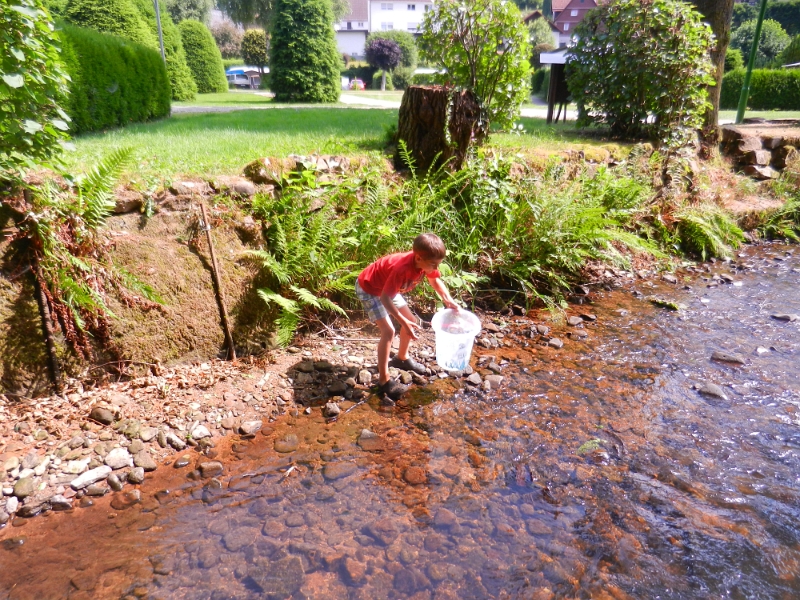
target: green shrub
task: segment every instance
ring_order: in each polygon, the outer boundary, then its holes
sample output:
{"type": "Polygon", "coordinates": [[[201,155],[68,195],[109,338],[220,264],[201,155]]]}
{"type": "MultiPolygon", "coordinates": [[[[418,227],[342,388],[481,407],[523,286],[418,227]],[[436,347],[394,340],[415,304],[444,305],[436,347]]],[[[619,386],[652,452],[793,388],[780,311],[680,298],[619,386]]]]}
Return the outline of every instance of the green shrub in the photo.
{"type": "MultiPolygon", "coordinates": [[[[167,71],[169,76],[172,93],[172,99],[178,101],[188,101],[194,99],[197,91],[196,85],[186,61],[186,57],[179,30],[172,20],[166,9],[162,4],[161,13],[162,34],[164,45],[167,71]]],[[[157,24],[155,10],[152,0],[134,0],[140,12],[144,17],[153,35],[157,38],[157,24]]]]}
{"type": "Polygon", "coordinates": [[[203,23],[207,23],[209,19],[211,10],[214,6],[214,0],[161,0],[161,3],[169,13],[174,23],[178,24],[185,20],[195,20],[203,23]]]}
{"type": "MultiPolygon", "coordinates": [[[[752,71],[749,95],[748,108],[755,110],[800,110],[800,70],[786,70],[782,69],[774,70],[764,69],[752,71]]],[[[744,68],[724,74],[720,102],[720,109],[737,109],[745,72],[744,68]]]]}
{"type": "Polygon", "coordinates": [[[153,35],[145,20],[135,4],[130,0],[69,0],[64,11],[64,18],[74,25],[112,34],[154,48],[159,48],[157,36],[153,35]]]}
{"type": "Polygon", "coordinates": [[[170,113],[170,87],[166,69],[159,53],[155,50],[116,36],[105,34],[88,29],[65,25],[59,33],[63,47],[62,55],[71,78],[67,110],[73,121],[73,130],[77,133],[106,129],[166,116],[170,113]]]}
{"type": "Polygon", "coordinates": [[[24,169],[36,163],[47,160],[58,154],[61,148],[60,143],[67,136],[68,118],[62,108],[67,91],[67,74],[60,59],[58,39],[53,33],[51,19],[39,0],[0,0],[0,96],[0,200],[5,184],[17,183],[24,169]]]}
{"type": "MultiPolygon", "coordinates": [[[[374,90],[381,90],[382,75],[382,71],[379,70],[374,73],[370,88],[374,90]]],[[[390,91],[395,89],[393,82],[393,74],[388,72],[386,74],[386,81],[385,90],[390,91]]]]}
{"type": "Polygon", "coordinates": [[[341,59],[338,52],[333,27],[333,16],[330,0],[276,0],[271,40],[270,72],[271,78],[271,89],[275,94],[276,101],[305,102],[335,102],[339,99],[341,59]]]}
{"type": "Polygon", "coordinates": [[[546,68],[541,68],[532,73],[531,79],[531,90],[532,94],[537,95],[541,92],[544,80],[546,75],[550,70],[546,68]]]}
{"type": "Polygon", "coordinates": [[[414,73],[412,80],[412,85],[430,85],[437,84],[441,83],[442,76],[438,73],[414,73]]]}
{"type": "Polygon", "coordinates": [[[727,72],[743,68],[744,66],[744,59],[742,53],[739,49],[728,47],[725,57],[724,68],[724,72],[727,72]]]}
{"type": "Polygon", "coordinates": [[[266,67],[268,63],[266,47],[266,35],[264,31],[260,29],[250,29],[245,32],[241,44],[241,55],[246,65],[262,68],[266,67]]]}
{"type": "Polygon", "coordinates": [[[240,58],[223,58],[222,60],[223,68],[226,70],[232,67],[244,66],[245,62],[240,58]]]}
{"type": "MultiPolygon", "coordinates": [[[[785,48],[790,44],[791,38],[777,21],[769,19],[764,19],[759,42],[756,54],[755,67],[769,67],[785,48]]],[[[750,51],[755,33],[756,19],[744,23],[731,34],[730,46],[740,50],[744,56],[749,57],[750,51]]]]}
{"type": "Polygon", "coordinates": [[[354,79],[359,79],[363,81],[366,88],[371,89],[373,84],[373,78],[377,70],[370,66],[362,66],[358,67],[352,66],[346,69],[340,71],[340,75],[343,77],[348,77],[351,81],[354,79]]]}
{"type": "Polygon", "coordinates": [[[549,68],[544,69],[544,74],[541,85],[540,89],[537,95],[541,98],[546,99],[549,91],[550,81],[550,76],[551,72],[549,68]]]}
{"type": "Polygon", "coordinates": [[[378,31],[370,34],[366,40],[366,44],[375,39],[385,39],[393,41],[397,43],[401,50],[402,55],[400,63],[401,67],[409,68],[413,71],[417,66],[418,62],[418,48],[414,37],[411,33],[401,30],[388,30],[386,31],[378,31]]]}
{"type": "Polygon", "coordinates": [[[193,20],[184,20],[178,25],[183,45],[187,58],[187,63],[193,75],[199,93],[218,93],[227,91],[228,83],[225,74],[221,55],[208,28],[201,22],[193,20]]]}
{"type": "Polygon", "coordinates": [[[793,39],[791,43],[784,49],[779,58],[779,66],[790,64],[800,63],[800,35],[796,35],[793,39]]]}
{"type": "MultiPolygon", "coordinates": [[[[412,84],[414,77],[414,70],[406,67],[397,67],[391,74],[391,78],[394,89],[405,90],[408,86],[412,84]]],[[[389,80],[387,77],[387,87],[389,80]]]]}
{"type": "Polygon", "coordinates": [[[774,1],[768,3],[766,17],[780,23],[787,33],[793,36],[800,34],[800,0],[785,0],[783,1],[774,1]]]}
{"type": "Polygon", "coordinates": [[[714,83],[709,55],[713,37],[710,27],[702,21],[702,16],[687,3],[679,0],[654,0],[644,3],[639,0],[617,0],[588,13],[575,30],[577,41],[570,51],[571,60],[567,67],[569,89],[578,107],[578,125],[601,124],[609,126],[613,136],[627,139],[644,137],[673,146],[683,146],[702,125],[704,112],[708,106],[706,86],[714,83]]]}

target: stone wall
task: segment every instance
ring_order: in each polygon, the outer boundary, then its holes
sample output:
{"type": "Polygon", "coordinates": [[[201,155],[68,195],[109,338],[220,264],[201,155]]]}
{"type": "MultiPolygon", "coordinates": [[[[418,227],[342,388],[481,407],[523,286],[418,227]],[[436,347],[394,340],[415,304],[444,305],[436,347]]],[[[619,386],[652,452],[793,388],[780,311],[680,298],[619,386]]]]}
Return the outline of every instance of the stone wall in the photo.
{"type": "Polygon", "coordinates": [[[722,135],[722,154],[732,157],[745,174],[759,180],[776,179],[785,166],[796,157],[800,146],[800,121],[792,120],[769,121],[759,120],[747,120],[741,125],[725,125],[721,127],[722,135]]]}

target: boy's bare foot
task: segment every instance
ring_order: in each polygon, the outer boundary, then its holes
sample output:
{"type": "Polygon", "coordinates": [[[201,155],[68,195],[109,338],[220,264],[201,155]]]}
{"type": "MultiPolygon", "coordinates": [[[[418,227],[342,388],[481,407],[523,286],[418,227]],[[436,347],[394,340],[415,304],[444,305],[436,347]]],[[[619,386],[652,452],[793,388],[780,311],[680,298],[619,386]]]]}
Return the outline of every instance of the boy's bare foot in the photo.
{"type": "Polygon", "coordinates": [[[410,357],[404,360],[394,357],[389,362],[389,366],[408,371],[413,371],[420,375],[426,375],[428,371],[424,365],[416,361],[410,357]]]}

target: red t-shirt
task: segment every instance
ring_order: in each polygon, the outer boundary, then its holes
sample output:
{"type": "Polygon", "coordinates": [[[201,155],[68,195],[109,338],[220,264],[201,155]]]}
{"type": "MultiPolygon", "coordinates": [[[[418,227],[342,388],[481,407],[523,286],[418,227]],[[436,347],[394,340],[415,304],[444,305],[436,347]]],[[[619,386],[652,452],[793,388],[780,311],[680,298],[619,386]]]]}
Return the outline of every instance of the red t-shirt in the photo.
{"type": "MultiPolygon", "coordinates": [[[[400,293],[404,293],[413,289],[422,279],[424,271],[415,266],[414,251],[409,252],[390,254],[379,259],[364,269],[357,279],[363,290],[370,295],[379,296],[385,293],[391,298],[400,293]]],[[[439,271],[435,270],[426,275],[429,281],[440,277],[439,271]]]]}

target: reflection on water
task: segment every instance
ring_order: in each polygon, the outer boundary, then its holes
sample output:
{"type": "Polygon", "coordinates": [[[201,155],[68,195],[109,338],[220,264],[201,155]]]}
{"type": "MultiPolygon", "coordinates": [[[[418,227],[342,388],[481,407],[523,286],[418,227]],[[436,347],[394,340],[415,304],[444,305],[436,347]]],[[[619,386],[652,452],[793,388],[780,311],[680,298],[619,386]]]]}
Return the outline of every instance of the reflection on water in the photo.
{"type": "Polygon", "coordinates": [[[446,381],[416,392],[395,410],[363,405],[327,425],[318,411],[222,449],[227,471],[216,480],[192,481],[185,470],[168,469],[143,487],[143,502],[126,510],[113,510],[105,500],[71,515],[51,514],[0,532],[0,590],[11,598],[557,598],[796,598],[800,592],[800,405],[799,324],[769,319],[772,313],[800,313],[800,262],[783,246],[750,249],[736,264],[714,270],[731,275],[736,283],[722,285],[692,274],[688,288],[666,284],[640,284],[638,290],[687,305],[679,314],[659,309],[628,291],[607,292],[592,308],[599,320],[585,325],[589,336],[569,342],[562,351],[542,346],[525,336],[529,323],[516,322],[515,347],[490,351],[505,367],[506,384],[499,393],[487,394],[446,381]],[[272,447],[290,431],[299,437],[298,449],[278,455],[272,447]],[[745,366],[709,360],[716,349],[743,356],[745,366]],[[702,395],[695,389],[708,382],[721,386],[725,397],[702,395]]]}

